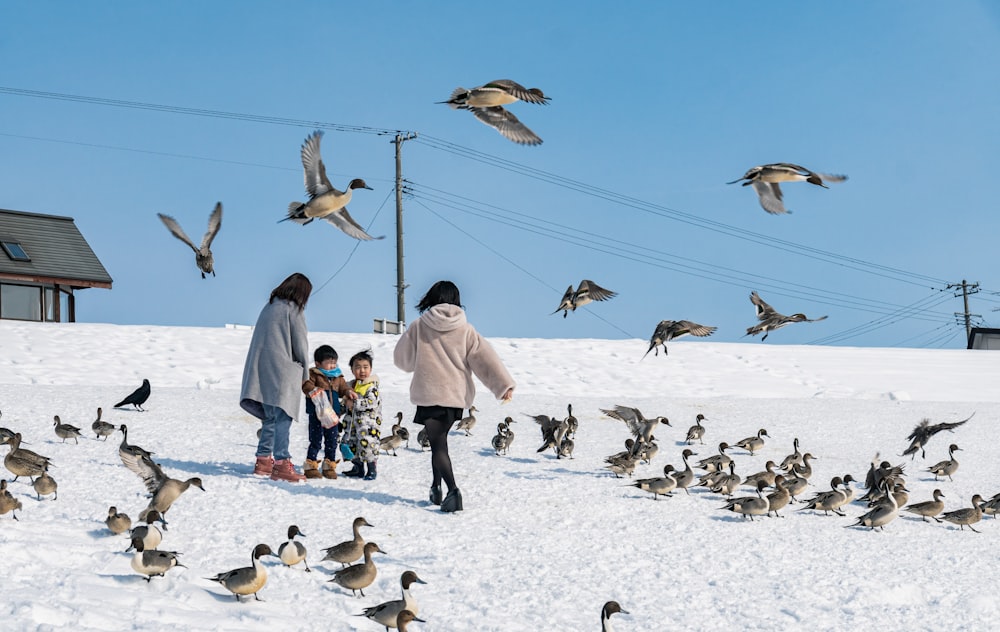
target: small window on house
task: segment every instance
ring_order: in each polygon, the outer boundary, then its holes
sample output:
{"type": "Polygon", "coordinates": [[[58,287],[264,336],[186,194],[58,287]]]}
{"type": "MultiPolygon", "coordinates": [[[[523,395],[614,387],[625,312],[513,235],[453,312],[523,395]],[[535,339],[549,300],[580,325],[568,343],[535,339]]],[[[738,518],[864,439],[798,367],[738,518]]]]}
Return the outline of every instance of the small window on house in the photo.
{"type": "Polygon", "coordinates": [[[0,245],[9,258],[15,261],[32,261],[18,240],[10,239],[0,239],[0,245]]]}

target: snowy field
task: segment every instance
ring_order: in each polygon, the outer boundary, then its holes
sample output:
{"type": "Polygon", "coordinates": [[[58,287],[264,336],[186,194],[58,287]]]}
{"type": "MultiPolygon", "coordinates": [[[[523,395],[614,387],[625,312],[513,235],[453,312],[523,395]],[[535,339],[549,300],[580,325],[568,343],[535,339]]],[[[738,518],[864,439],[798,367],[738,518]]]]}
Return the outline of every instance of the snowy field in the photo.
{"type": "MultiPolygon", "coordinates": [[[[599,409],[623,403],[672,420],[658,431],[660,454],[636,470],[636,477],[658,476],[667,462],[679,465],[684,433],[699,412],[706,416],[706,445],[693,445],[699,459],[764,427],[772,437],[756,456],[733,449],[737,473],[746,475],[791,452],[794,437],[816,457],[809,496],[828,487],[831,477],[848,473],[862,480],[874,455],[906,466],[910,503],[928,499],[940,487],[948,510],[969,506],[971,496],[1000,493],[997,421],[1000,417],[1000,354],[968,351],[806,347],[764,343],[674,342],[667,357],[644,356],[646,341],[496,339],[492,341],[519,384],[513,402],[501,407],[482,389],[477,402],[479,423],[469,437],[453,432],[449,443],[466,511],[443,515],[427,502],[431,459],[415,445],[380,459],[378,481],[322,480],[296,486],[251,478],[257,422],[238,408],[238,390],[250,330],[0,322],[0,425],[22,433],[29,448],[52,458],[59,499],[38,501],[25,478],[8,488],[24,505],[17,520],[0,515],[0,618],[3,630],[381,630],[358,612],[399,595],[399,574],[412,569],[427,583],[413,588],[424,622],[411,625],[411,631],[599,630],[601,604],[613,598],[631,613],[613,617],[617,631],[705,629],[914,630],[996,628],[1000,603],[994,582],[1000,523],[986,517],[976,533],[903,515],[880,532],[848,527],[866,508],[854,502],[842,518],[786,507],[782,517],[747,521],[721,509],[723,497],[701,489],[657,501],[602,469],[604,457],[623,448],[625,425],[602,416],[599,409]],[[89,429],[99,406],[108,422],[128,425],[130,442],[146,447],[173,478],[201,477],[206,491],[190,489],[174,504],[161,550],[178,551],[184,566],[148,583],[131,569],[126,536],[112,536],[103,523],[111,504],[135,518],[148,501],[141,480],[118,459],[119,433],[103,443],[89,429]],[[206,577],[248,564],[254,544],[280,545],[292,523],[304,532],[311,574],[264,557],[270,579],[257,600],[240,602],[206,577]],[[356,515],[375,525],[362,533],[387,553],[376,557],[378,577],[361,598],[328,581],[338,564],[322,561],[322,549],[347,539],[356,515]],[[565,415],[567,403],[580,421],[574,460],[535,453],[542,437],[527,414],[565,415]],[[969,424],[930,440],[926,459],[899,457],[910,431],[924,416],[938,422],[963,419],[975,413],[969,424]],[[513,415],[516,437],[509,456],[495,456],[490,445],[496,422],[513,415]],[[146,413],[110,408],[144,379],[153,383],[146,413]],[[962,448],[954,481],[935,482],[926,467],[945,458],[952,441],[962,448]],[[79,444],[61,442],[53,433],[52,415],[85,429],[79,444]]],[[[391,365],[394,336],[313,332],[310,345],[333,344],[343,359],[371,344],[382,383],[386,419],[401,410],[409,423],[408,378],[391,365]]],[[[307,445],[305,423],[292,425],[292,457],[300,467],[307,445]]]]}

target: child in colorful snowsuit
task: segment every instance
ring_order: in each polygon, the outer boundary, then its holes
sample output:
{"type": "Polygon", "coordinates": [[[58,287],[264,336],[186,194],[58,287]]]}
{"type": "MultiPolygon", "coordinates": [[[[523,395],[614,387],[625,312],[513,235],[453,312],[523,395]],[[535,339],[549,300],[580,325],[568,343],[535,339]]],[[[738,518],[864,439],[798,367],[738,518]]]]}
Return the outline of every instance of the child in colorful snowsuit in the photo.
{"type": "Polygon", "coordinates": [[[356,398],[345,400],[349,411],[345,422],[351,446],[355,453],[353,470],[343,473],[347,476],[356,477],[363,476],[365,480],[374,480],[377,475],[377,460],[380,448],[380,439],[382,420],[382,410],[378,379],[372,371],[373,359],[370,349],[355,354],[351,359],[349,365],[355,378],[348,384],[356,398]]]}
{"type": "Polygon", "coordinates": [[[336,464],[338,460],[337,452],[340,423],[330,428],[324,428],[316,414],[316,408],[311,398],[313,393],[319,390],[328,398],[338,416],[342,413],[340,397],[351,397],[351,390],[338,365],[338,354],[330,345],[322,345],[314,351],[315,366],[309,369],[308,379],[302,384],[302,390],[306,395],[306,410],[309,421],[309,445],[303,471],[307,478],[337,478],[336,464]],[[321,447],[325,453],[322,468],[318,460],[321,447]]]}

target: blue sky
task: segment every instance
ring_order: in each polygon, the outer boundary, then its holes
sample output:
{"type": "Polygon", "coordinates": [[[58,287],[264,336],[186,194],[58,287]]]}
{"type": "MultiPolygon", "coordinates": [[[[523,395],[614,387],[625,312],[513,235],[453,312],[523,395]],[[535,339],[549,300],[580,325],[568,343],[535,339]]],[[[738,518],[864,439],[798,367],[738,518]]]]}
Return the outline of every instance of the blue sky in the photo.
{"type": "Polygon", "coordinates": [[[997,69],[1000,65],[1000,9],[990,2],[901,2],[773,3],[752,10],[744,3],[578,3],[571,12],[556,3],[506,2],[501,15],[493,5],[470,3],[7,3],[0,7],[0,207],[72,216],[114,279],[114,290],[86,290],[77,298],[80,321],[211,326],[253,322],[270,290],[292,271],[304,272],[320,287],[306,313],[312,330],[368,332],[373,317],[396,317],[392,136],[327,129],[322,149],[330,180],[338,187],[359,176],[376,190],[356,192],[350,213],[384,241],[358,244],[327,224],[278,224],[290,200],[305,200],[298,148],[317,122],[419,133],[404,145],[404,177],[412,184],[404,212],[407,321],[420,295],[438,278],[458,283],[471,321],[487,336],[646,339],[661,319],[687,319],[719,327],[713,340],[738,342],[755,318],[747,295],[755,289],[780,312],[830,317],[821,323],[788,326],[763,343],[964,347],[964,330],[954,324],[963,304],[945,286],[965,279],[982,285],[970,305],[985,326],[1000,326],[994,188],[1000,133],[997,69]],[[551,105],[512,104],[509,109],[546,141],[539,147],[518,147],[465,113],[438,104],[454,90],[504,77],[545,90],[551,105]],[[826,190],[803,183],[783,186],[788,216],[767,215],[750,189],[725,184],[756,164],[788,161],[851,178],[826,190]],[[214,248],[218,277],[202,280],[186,247],[168,234],[155,213],[173,214],[189,234],[200,236],[216,201],[224,203],[224,222],[214,248]],[[23,95],[26,90],[288,119],[291,125],[184,114],[23,95]],[[620,294],[563,318],[552,313],[567,285],[587,278],[620,294]]]}

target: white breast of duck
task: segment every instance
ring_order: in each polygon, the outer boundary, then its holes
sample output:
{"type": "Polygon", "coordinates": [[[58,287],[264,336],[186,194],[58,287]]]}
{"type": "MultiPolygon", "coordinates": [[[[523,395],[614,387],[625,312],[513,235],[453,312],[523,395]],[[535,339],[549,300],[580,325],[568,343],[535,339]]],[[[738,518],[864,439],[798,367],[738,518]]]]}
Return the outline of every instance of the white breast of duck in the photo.
{"type": "Polygon", "coordinates": [[[294,540],[296,535],[304,535],[297,526],[293,525],[288,528],[288,540],[280,545],[278,551],[278,556],[285,565],[292,566],[304,560],[307,554],[306,547],[301,543],[294,540]]]}
{"type": "Polygon", "coordinates": [[[348,188],[348,190],[343,192],[334,189],[314,198],[307,203],[305,211],[306,217],[315,218],[319,218],[340,210],[349,204],[352,198],[352,189],[348,188]]]}

